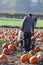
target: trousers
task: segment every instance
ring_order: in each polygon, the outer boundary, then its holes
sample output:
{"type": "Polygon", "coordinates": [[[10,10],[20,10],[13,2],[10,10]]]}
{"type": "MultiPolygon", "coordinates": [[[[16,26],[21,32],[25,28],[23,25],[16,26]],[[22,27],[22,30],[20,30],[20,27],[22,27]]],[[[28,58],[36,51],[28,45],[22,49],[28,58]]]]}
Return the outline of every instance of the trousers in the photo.
{"type": "Polygon", "coordinates": [[[30,51],[31,41],[31,32],[24,32],[24,49],[29,52],[30,51]]]}

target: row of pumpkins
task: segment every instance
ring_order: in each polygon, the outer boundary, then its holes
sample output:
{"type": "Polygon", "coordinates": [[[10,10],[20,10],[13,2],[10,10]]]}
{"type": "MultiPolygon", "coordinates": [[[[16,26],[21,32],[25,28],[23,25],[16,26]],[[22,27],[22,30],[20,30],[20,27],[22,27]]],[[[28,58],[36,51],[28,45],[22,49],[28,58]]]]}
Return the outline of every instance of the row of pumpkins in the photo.
{"type": "MultiPolygon", "coordinates": [[[[39,62],[43,61],[43,53],[40,48],[39,46],[36,46],[34,50],[30,50],[28,53],[24,53],[23,56],[22,54],[20,58],[19,58],[21,62],[26,62],[27,61],[32,64],[41,63],[39,62]]],[[[12,41],[8,43],[4,43],[2,46],[2,54],[0,56],[0,61],[3,61],[3,58],[7,63],[9,61],[9,57],[6,55],[9,55],[12,51],[16,51],[19,43],[17,42],[12,42],[12,41]]]]}
{"type": "MultiPolygon", "coordinates": [[[[4,29],[0,29],[0,38],[4,38],[12,40],[13,39],[16,37],[17,37],[19,29],[15,28],[11,29],[12,28],[2,28],[4,29]]],[[[33,41],[35,41],[37,37],[40,37],[40,41],[43,42],[43,37],[42,39],[43,35],[43,30],[34,30],[34,34],[31,39],[33,41]]]]}
{"type": "Polygon", "coordinates": [[[0,62],[4,60],[4,61],[8,62],[9,60],[8,55],[12,53],[13,51],[17,50],[17,49],[19,42],[17,40],[18,33],[18,29],[14,28],[13,29],[11,28],[3,28],[1,29],[0,27],[0,39],[6,38],[4,39],[9,40],[11,41],[3,43],[2,48],[2,54],[0,56],[0,62]],[[13,39],[14,39],[14,40],[13,41],[13,39]]]}
{"type": "Polygon", "coordinates": [[[9,40],[10,40],[10,41],[14,39],[15,38],[17,38],[18,32],[19,30],[15,28],[11,29],[12,28],[2,28],[4,29],[0,29],[0,39],[6,38],[4,39],[9,40]]]}
{"type": "MultiPolygon", "coordinates": [[[[0,56],[0,61],[4,60],[3,59],[7,62],[9,61],[9,59],[7,55],[11,53],[13,51],[17,50],[17,48],[19,44],[19,42],[17,41],[13,42],[12,40],[16,38],[17,39],[18,34],[18,30],[16,29],[10,30],[12,29],[2,29],[4,30],[0,32],[0,38],[6,38],[7,40],[10,39],[10,42],[8,43],[4,43],[2,46],[2,54],[0,56]]],[[[35,49],[34,50],[30,50],[28,54],[25,54],[20,57],[20,61],[22,62],[26,62],[27,61],[32,64],[36,63],[43,60],[43,53],[38,54],[38,53],[40,50],[40,48],[39,47],[35,47],[35,49]]],[[[39,35],[42,33],[43,33],[42,31],[38,32],[40,31],[37,31],[33,34],[35,35],[30,38],[32,39],[30,40],[35,41],[35,40],[38,36],[41,37],[39,35]],[[40,34],[39,34],[39,33],[40,33],[40,34]]]]}
{"type": "Polygon", "coordinates": [[[17,50],[17,49],[19,42],[17,41],[13,42],[13,41],[8,42],[10,43],[4,43],[2,46],[2,54],[0,56],[0,61],[6,60],[4,61],[8,62],[9,60],[9,59],[7,55],[9,55],[17,50]]]}
{"type": "Polygon", "coordinates": [[[43,30],[36,30],[34,33],[34,34],[31,38],[32,41],[39,40],[37,41],[43,42],[43,30]]]}
{"type": "MultiPolygon", "coordinates": [[[[11,28],[7,29],[9,28],[5,28],[2,30],[1,28],[0,35],[0,39],[3,38],[7,39],[5,40],[10,40],[10,41],[14,39],[17,39],[19,29],[14,29],[16,28],[12,29],[11,28]]],[[[40,38],[38,40],[41,42],[43,42],[43,31],[41,30],[36,30],[35,29],[34,34],[31,38],[32,41],[35,41],[38,36],[40,38]]]]}
{"type": "Polygon", "coordinates": [[[36,64],[42,62],[43,62],[43,52],[39,50],[41,49],[37,46],[36,46],[34,50],[30,50],[28,53],[24,54],[20,57],[20,61],[24,63],[24,62],[28,61],[28,63],[32,64],[36,64]]]}
{"type": "Polygon", "coordinates": [[[14,28],[13,29],[9,28],[0,28],[0,39],[6,38],[4,39],[10,40],[10,42],[7,42],[3,43],[2,48],[2,54],[0,56],[0,61],[1,61],[4,59],[7,63],[9,59],[7,55],[11,54],[13,51],[17,50],[17,49],[19,42],[17,40],[18,33],[18,29],[14,28]],[[13,41],[13,39],[14,39],[14,40],[13,41]]]}
{"type": "MultiPolygon", "coordinates": [[[[36,64],[42,62],[43,62],[43,53],[40,48],[39,46],[36,46],[34,50],[30,50],[29,52],[25,54],[20,57],[20,61],[24,63],[24,62],[28,61],[28,63],[32,64],[36,64]]],[[[40,37],[39,41],[42,42],[43,42],[43,31],[41,30],[35,30],[34,34],[31,38],[32,41],[36,41],[38,37],[39,39],[40,37]]]]}

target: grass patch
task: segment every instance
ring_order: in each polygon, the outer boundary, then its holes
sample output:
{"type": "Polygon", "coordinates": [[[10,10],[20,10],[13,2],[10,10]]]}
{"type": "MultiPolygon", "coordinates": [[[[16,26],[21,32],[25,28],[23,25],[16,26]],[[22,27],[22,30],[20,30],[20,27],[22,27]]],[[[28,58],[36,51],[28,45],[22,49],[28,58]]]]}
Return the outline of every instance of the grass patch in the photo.
{"type": "Polygon", "coordinates": [[[21,23],[22,19],[11,19],[7,18],[5,19],[0,19],[0,26],[21,26],[22,22],[21,23]]]}
{"type": "MultiPolygon", "coordinates": [[[[22,24],[22,19],[18,19],[10,18],[0,18],[0,26],[11,26],[12,27],[17,26],[21,26],[22,24]]],[[[36,27],[40,27],[38,28],[43,27],[43,20],[38,19],[37,22],[36,27]]]]}
{"type": "Polygon", "coordinates": [[[43,27],[43,20],[38,19],[36,26],[37,27],[43,27]]]}

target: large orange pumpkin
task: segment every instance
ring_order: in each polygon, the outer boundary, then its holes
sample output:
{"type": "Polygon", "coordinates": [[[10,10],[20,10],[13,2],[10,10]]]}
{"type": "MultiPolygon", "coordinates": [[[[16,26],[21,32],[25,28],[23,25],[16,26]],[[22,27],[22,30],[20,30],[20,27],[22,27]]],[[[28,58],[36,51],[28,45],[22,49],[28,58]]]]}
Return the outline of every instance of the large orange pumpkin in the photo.
{"type": "Polygon", "coordinates": [[[22,61],[20,62],[25,62],[29,60],[30,56],[27,54],[23,54],[25,55],[22,55],[20,59],[22,61]]]}
{"type": "Polygon", "coordinates": [[[39,52],[40,51],[40,47],[38,46],[36,46],[35,49],[36,52],[39,52]]]}
{"type": "Polygon", "coordinates": [[[29,63],[34,64],[36,64],[38,60],[36,56],[32,56],[29,60],[29,63]]]}
{"type": "Polygon", "coordinates": [[[2,48],[8,48],[9,43],[8,45],[8,43],[4,43],[2,46],[2,48]]]}
{"type": "Polygon", "coordinates": [[[8,49],[11,51],[15,50],[15,46],[14,48],[13,44],[9,44],[11,45],[8,45],[8,49]]]}
{"type": "Polygon", "coordinates": [[[4,48],[2,52],[3,53],[7,55],[10,54],[10,50],[8,48],[4,48]]]}

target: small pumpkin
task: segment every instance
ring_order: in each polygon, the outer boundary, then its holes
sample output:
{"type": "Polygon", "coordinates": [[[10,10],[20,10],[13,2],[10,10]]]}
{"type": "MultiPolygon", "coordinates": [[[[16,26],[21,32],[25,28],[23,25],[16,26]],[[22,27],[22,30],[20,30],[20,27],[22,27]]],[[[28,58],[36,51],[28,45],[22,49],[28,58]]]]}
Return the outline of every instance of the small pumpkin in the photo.
{"type": "Polygon", "coordinates": [[[41,37],[40,42],[43,42],[43,38],[42,39],[41,37]]]}
{"type": "Polygon", "coordinates": [[[36,52],[39,52],[40,51],[40,47],[38,46],[36,46],[35,49],[36,52]]]}
{"type": "Polygon", "coordinates": [[[43,37],[43,32],[40,32],[40,33],[39,37],[43,37]]]}
{"type": "Polygon", "coordinates": [[[32,64],[36,64],[38,61],[37,56],[33,56],[29,59],[29,63],[32,64]]]}
{"type": "Polygon", "coordinates": [[[11,51],[15,50],[15,46],[14,48],[13,44],[9,44],[11,45],[8,45],[8,49],[11,51]]]}
{"type": "Polygon", "coordinates": [[[30,56],[31,54],[34,55],[35,54],[35,50],[30,50],[29,52],[30,56]]]}
{"type": "Polygon", "coordinates": [[[18,35],[18,30],[16,29],[15,31],[15,35],[18,35]]]}
{"type": "Polygon", "coordinates": [[[13,31],[9,33],[12,35],[15,35],[15,32],[13,31]]]}
{"type": "Polygon", "coordinates": [[[30,56],[27,54],[23,54],[25,55],[22,55],[20,59],[22,61],[20,62],[25,62],[29,60],[30,56]]]}
{"type": "Polygon", "coordinates": [[[10,54],[10,50],[8,48],[4,48],[2,51],[2,53],[6,54],[6,55],[10,54]]]}
{"type": "Polygon", "coordinates": [[[15,35],[10,35],[10,38],[14,39],[15,37],[15,35]]]}
{"type": "Polygon", "coordinates": [[[8,56],[6,56],[3,52],[0,56],[0,60],[3,61],[3,58],[7,63],[8,61],[8,56]]]}
{"type": "Polygon", "coordinates": [[[17,41],[15,41],[14,44],[15,47],[18,47],[19,46],[19,42],[17,41]]]}
{"type": "Polygon", "coordinates": [[[8,45],[8,43],[4,43],[2,46],[2,48],[8,48],[9,43],[8,45]]]}
{"type": "Polygon", "coordinates": [[[4,34],[1,34],[1,38],[4,38],[4,34]]]}

